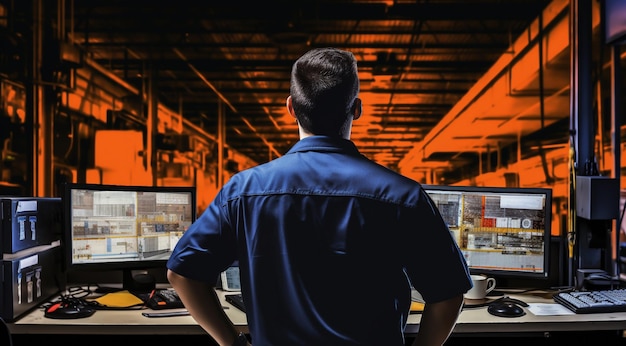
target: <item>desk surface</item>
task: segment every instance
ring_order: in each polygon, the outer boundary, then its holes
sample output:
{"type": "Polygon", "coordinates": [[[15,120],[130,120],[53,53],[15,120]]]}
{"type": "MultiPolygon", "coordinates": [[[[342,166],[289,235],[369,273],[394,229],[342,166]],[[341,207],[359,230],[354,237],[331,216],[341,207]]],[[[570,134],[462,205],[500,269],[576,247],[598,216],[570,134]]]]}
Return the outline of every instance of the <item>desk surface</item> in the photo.
{"type": "MultiPolygon", "coordinates": [[[[8,325],[13,334],[102,334],[135,335],[185,335],[205,333],[190,316],[163,317],[153,318],[144,317],[141,313],[148,310],[99,310],[90,317],[81,319],[63,320],[44,318],[43,309],[37,309],[8,325]]],[[[495,333],[538,333],[571,331],[626,330],[626,312],[613,313],[579,314],[551,316],[536,316],[526,308],[526,316],[511,318],[493,316],[487,312],[487,306],[464,308],[452,334],[495,333]]],[[[222,300],[226,313],[240,331],[247,332],[247,323],[245,314],[224,300],[224,295],[230,293],[218,290],[218,294],[222,300]]],[[[520,299],[528,303],[545,303],[556,304],[552,299],[531,294],[516,294],[510,293],[510,297],[520,299]]],[[[410,314],[406,330],[407,336],[416,333],[419,327],[421,314],[410,314]]]]}

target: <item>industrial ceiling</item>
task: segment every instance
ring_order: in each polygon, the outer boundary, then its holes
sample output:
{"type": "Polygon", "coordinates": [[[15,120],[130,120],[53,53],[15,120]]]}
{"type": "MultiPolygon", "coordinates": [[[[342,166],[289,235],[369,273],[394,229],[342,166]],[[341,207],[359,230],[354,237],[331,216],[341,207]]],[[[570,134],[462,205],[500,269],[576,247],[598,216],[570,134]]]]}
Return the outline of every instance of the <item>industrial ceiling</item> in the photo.
{"type": "MultiPolygon", "coordinates": [[[[531,97],[538,103],[536,76],[527,76],[525,83],[535,91],[527,94],[520,88],[517,101],[505,105],[490,120],[473,115],[474,121],[456,123],[476,129],[457,144],[452,136],[420,153],[415,152],[422,142],[449,125],[445,120],[463,112],[454,109],[480,103],[475,95],[471,101],[463,101],[473,92],[488,100],[490,96],[484,89],[473,91],[477,84],[490,84],[498,73],[485,77],[504,56],[516,57],[512,50],[519,37],[535,37],[538,31],[529,29],[551,2],[544,0],[472,0],[376,1],[372,0],[262,1],[193,1],[181,0],[170,2],[107,0],[73,0],[68,14],[66,34],[89,58],[130,84],[141,88],[147,70],[156,71],[158,101],[181,113],[186,120],[212,134],[217,134],[220,106],[225,112],[226,126],[225,141],[228,146],[260,164],[283,154],[298,140],[296,123],[285,111],[291,64],[309,48],[331,46],[351,50],[359,60],[364,116],[355,122],[352,138],[363,154],[392,169],[398,170],[401,162],[408,154],[457,165],[477,164],[476,152],[486,150],[469,148],[468,137],[488,143],[486,136],[496,128],[494,120],[525,119],[531,113],[537,119],[536,111],[522,109],[529,106],[514,103],[531,97]],[[502,112],[507,107],[513,108],[509,113],[502,112]]],[[[516,141],[517,137],[532,135],[527,131],[510,130],[498,140],[516,141]]],[[[549,123],[564,119],[562,114],[532,128],[544,136],[549,123]]],[[[568,77],[568,67],[556,63],[560,77],[568,77]]],[[[560,12],[551,17],[564,17],[560,12]]]]}

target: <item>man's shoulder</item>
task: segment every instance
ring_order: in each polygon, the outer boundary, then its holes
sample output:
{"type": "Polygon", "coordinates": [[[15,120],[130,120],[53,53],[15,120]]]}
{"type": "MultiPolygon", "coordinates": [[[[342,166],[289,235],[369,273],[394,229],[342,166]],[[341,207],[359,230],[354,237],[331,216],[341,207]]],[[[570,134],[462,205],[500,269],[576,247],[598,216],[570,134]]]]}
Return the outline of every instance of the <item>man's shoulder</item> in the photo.
{"type": "Polygon", "coordinates": [[[275,174],[282,171],[277,167],[275,161],[280,160],[280,158],[242,170],[236,173],[229,178],[224,187],[230,189],[238,189],[244,186],[250,186],[250,184],[262,184],[275,174]]]}

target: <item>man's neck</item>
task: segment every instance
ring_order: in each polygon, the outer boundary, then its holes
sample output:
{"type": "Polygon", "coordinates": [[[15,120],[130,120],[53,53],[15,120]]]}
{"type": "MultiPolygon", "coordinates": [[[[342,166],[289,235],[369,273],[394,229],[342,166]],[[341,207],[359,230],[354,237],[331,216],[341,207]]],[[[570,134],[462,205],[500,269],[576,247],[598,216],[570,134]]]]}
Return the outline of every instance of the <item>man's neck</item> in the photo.
{"type": "MultiPolygon", "coordinates": [[[[300,139],[303,139],[311,136],[315,136],[316,135],[305,130],[300,126],[298,126],[299,128],[299,135],[300,139]]],[[[349,134],[347,135],[344,134],[341,138],[348,140],[350,140],[350,136],[349,134]]]]}

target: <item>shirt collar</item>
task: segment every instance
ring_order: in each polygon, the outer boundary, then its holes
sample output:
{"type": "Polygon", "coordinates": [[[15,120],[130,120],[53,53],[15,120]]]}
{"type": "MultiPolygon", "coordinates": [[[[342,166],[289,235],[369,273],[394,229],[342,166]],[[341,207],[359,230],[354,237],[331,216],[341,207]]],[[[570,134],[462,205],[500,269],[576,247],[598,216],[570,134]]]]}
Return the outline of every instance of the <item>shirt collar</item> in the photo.
{"type": "Polygon", "coordinates": [[[342,152],[351,155],[358,155],[360,154],[355,144],[351,141],[346,139],[319,135],[311,136],[300,139],[287,153],[288,154],[310,151],[323,152],[342,152]]]}

